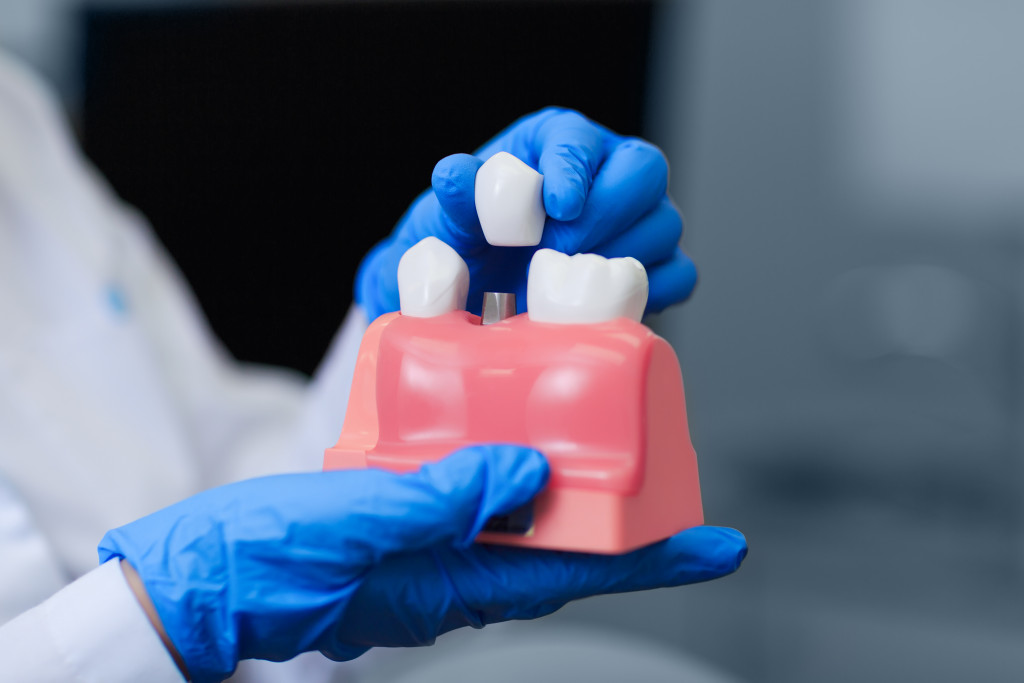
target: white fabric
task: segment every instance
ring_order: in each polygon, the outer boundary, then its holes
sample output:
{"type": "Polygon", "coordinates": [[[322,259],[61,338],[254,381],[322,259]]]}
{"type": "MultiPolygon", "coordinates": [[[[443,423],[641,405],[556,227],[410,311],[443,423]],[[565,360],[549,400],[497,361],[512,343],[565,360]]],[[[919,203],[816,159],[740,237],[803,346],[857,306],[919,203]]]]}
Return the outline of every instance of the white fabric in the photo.
{"type": "Polygon", "coordinates": [[[146,681],[150,683],[180,683],[184,680],[126,583],[118,562],[113,561],[100,566],[62,590],[45,602],[20,616],[0,631],[0,660],[3,679],[25,683],[97,683],[108,681],[146,681]]]}
{"type": "MultiPolygon", "coordinates": [[[[141,217],[118,199],[79,154],[50,93],[16,63],[0,54],[0,624],[80,577],[70,593],[63,593],[0,628],[6,649],[0,659],[0,680],[51,680],[53,667],[81,662],[102,666],[89,652],[103,652],[110,669],[80,678],[107,682],[157,680],[167,660],[142,649],[154,669],[145,675],[125,675],[143,663],[119,646],[126,630],[139,627],[138,613],[124,608],[124,587],[96,571],[96,544],[106,531],[216,484],[266,473],[319,468],[324,448],[337,439],[365,316],[354,307],[311,386],[294,373],[236,364],[211,334],[189,290],[141,217]],[[89,611],[106,602],[111,606],[103,619],[89,611]],[[63,664],[52,661],[54,642],[59,642],[63,664]],[[20,677],[7,678],[14,665],[22,666],[20,677]]],[[[308,657],[289,679],[286,667],[274,666],[271,681],[318,680],[310,670],[338,672],[338,666],[309,665],[308,657]]],[[[260,677],[254,664],[246,667],[250,681],[260,677]]]]}
{"type": "Polygon", "coordinates": [[[11,489],[0,478],[0,557],[0,625],[35,605],[58,590],[67,582],[67,578],[46,538],[39,532],[25,506],[11,489]]]}

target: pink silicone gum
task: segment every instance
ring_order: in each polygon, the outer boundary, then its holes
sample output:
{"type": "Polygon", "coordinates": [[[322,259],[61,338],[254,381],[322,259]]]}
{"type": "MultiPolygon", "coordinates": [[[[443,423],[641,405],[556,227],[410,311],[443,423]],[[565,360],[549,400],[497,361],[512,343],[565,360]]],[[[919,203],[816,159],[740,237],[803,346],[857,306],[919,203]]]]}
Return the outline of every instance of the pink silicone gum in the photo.
{"type": "Polygon", "coordinates": [[[325,452],[325,469],[379,468],[406,473],[470,444],[500,442],[530,445],[545,454],[551,467],[550,483],[534,503],[534,528],[526,535],[485,531],[477,539],[489,543],[612,554],[629,551],[703,522],[696,457],[689,438],[681,373],[672,347],[642,324],[623,318],[599,324],[569,325],[535,323],[525,313],[484,327],[473,314],[458,311],[431,318],[413,318],[392,312],[371,324],[362,341],[343,430],[337,444],[325,452]]]}

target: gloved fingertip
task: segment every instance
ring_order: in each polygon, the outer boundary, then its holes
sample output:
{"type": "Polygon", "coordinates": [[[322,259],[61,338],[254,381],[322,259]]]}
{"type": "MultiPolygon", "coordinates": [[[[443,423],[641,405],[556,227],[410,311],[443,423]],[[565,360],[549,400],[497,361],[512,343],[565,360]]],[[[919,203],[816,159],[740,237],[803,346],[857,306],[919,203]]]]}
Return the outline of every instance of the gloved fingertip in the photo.
{"type": "Polygon", "coordinates": [[[446,198],[465,195],[467,192],[472,193],[475,187],[475,176],[483,161],[472,155],[459,153],[448,156],[437,162],[432,173],[431,183],[434,191],[440,201],[446,198]]]}
{"type": "Polygon", "coordinates": [[[682,253],[682,259],[680,279],[680,289],[686,292],[683,302],[692,296],[698,281],[698,274],[696,266],[693,260],[688,257],[685,253],[682,253]]]}
{"type": "Polygon", "coordinates": [[[544,199],[545,212],[551,217],[562,222],[574,220],[579,217],[582,212],[586,198],[586,194],[577,182],[549,182],[545,178],[544,199]]]}
{"type": "Polygon", "coordinates": [[[723,527],[710,527],[720,533],[721,539],[720,564],[726,573],[732,573],[739,568],[747,556],[749,549],[745,536],[737,530],[723,527]]]}
{"type": "Polygon", "coordinates": [[[515,454],[511,459],[510,477],[525,489],[535,493],[540,491],[548,482],[550,475],[550,468],[547,460],[540,452],[533,448],[512,445],[506,447],[515,454]]]}
{"type": "MultiPolygon", "coordinates": [[[[549,463],[539,451],[528,447],[511,444],[484,444],[461,449],[433,466],[448,471],[444,476],[458,480],[469,479],[476,480],[476,485],[462,484],[463,489],[477,488],[479,492],[476,514],[472,524],[457,544],[470,545],[491,517],[510,513],[526,504],[536,496],[546,485],[550,475],[549,463]]],[[[440,474],[440,470],[435,470],[434,475],[440,474]]]]}
{"type": "Polygon", "coordinates": [[[488,489],[485,494],[484,506],[489,508],[489,514],[503,514],[511,511],[528,502],[547,484],[550,474],[550,469],[546,458],[537,450],[529,447],[512,444],[489,444],[472,447],[483,452],[488,464],[488,489]]]}
{"type": "Polygon", "coordinates": [[[742,564],[748,553],[748,545],[745,536],[733,528],[709,526],[698,526],[677,534],[672,540],[678,552],[679,561],[684,573],[693,581],[702,581],[721,577],[735,572],[742,564]]]}
{"type": "Polygon", "coordinates": [[[649,297],[645,313],[658,313],[670,306],[687,300],[692,294],[698,282],[698,274],[694,262],[681,249],[677,248],[675,253],[671,259],[648,269],[649,297]]]}
{"type": "Polygon", "coordinates": [[[370,647],[349,645],[341,642],[332,642],[330,647],[319,650],[322,655],[331,660],[337,662],[345,662],[353,660],[361,656],[370,650],[370,647]]]}

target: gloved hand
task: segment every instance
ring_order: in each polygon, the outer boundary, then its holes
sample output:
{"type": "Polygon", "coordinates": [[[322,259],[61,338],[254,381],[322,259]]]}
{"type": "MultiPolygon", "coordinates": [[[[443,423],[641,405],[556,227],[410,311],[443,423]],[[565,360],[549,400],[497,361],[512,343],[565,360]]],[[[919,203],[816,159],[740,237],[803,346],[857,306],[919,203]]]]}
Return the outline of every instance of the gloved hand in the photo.
{"type": "Polygon", "coordinates": [[[356,281],[356,299],[372,320],[386,312],[398,310],[397,263],[406,250],[425,237],[433,235],[454,248],[467,263],[470,273],[469,310],[480,313],[483,291],[515,292],[519,311],[525,310],[525,289],[529,262],[536,249],[550,248],[570,254],[589,251],[608,257],[634,256],[646,267],[650,285],[647,312],[657,312],[690,296],[696,281],[696,268],[678,245],[683,230],[681,215],[667,195],[668,165],[662,153],[647,141],[618,135],[569,110],[549,108],[520,119],[473,155],[455,154],[440,161],[433,171],[432,190],[421,195],[402,218],[391,235],[370,252],[360,266],[356,281]],[[544,175],[543,196],[547,217],[542,240],[538,247],[491,247],[484,238],[475,210],[475,174],[484,161],[499,151],[509,152],[544,175]]]}
{"type": "Polygon", "coordinates": [[[319,650],[334,660],[352,659],[374,646],[410,646],[431,644],[438,635],[458,627],[537,617],[553,612],[569,601],[593,594],[640,590],[709,580],[736,570],[746,553],[746,541],[736,530],[701,526],[624,556],[600,556],[475,544],[473,540],[490,516],[508,513],[529,501],[546,483],[549,468],[540,453],[523,447],[497,445],[466,448],[413,474],[399,475],[376,470],[344,471],[265,477],[213,489],[108,533],[100,544],[100,561],[123,557],[137,570],[173,644],[181,654],[194,682],[222,681],[245,657],[284,661],[306,651],[319,650]]]}

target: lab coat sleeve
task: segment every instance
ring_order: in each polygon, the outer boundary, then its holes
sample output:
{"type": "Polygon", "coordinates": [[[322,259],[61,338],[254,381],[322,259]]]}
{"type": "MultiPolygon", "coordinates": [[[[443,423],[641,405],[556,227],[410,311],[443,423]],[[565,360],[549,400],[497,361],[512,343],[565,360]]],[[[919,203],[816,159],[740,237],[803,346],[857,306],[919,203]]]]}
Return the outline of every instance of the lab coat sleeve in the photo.
{"type": "Polygon", "coordinates": [[[334,444],[340,432],[360,341],[368,323],[360,307],[353,305],[311,382],[288,370],[241,363],[232,358],[212,334],[190,291],[165,253],[153,247],[151,234],[140,229],[131,236],[142,258],[132,259],[132,272],[126,273],[129,296],[138,299],[141,305],[132,305],[148,333],[171,391],[201,477],[202,488],[267,474],[320,469],[324,449],[334,444]]]}
{"type": "Polygon", "coordinates": [[[9,484],[0,475],[0,571],[0,626],[53,594],[66,583],[67,578],[47,538],[42,534],[24,503],[9,484]]]}
{"type": "MultiPolygon", "coordinates": [[[[124,203],[75,146],[73,138],[47,89],[19,67],[0,58],[0,104],[11,107],[6,117],[0,117],[0,145],[9,159],[0,165],[0,200],[15,197],[18,228],[49,248],[59,244],[67,272],[80,274],[74,285],[81,290],[101,285],[123,313],[123,324],[130,327],[148,369],[144,383],[138,378],[135,389],[160,416],[148,416],[167,437],[162,457],[179,470],[192,474],[193,489],[202,489],[243,478],[313,467],[338,434],[320,444],[325,419],[336,423],[339,432],[344,408],[323,403],[347,391],[350,344],[335,343],[318,376],[333,378],[329,389],[322,382],[311,401],[308,379],[290,370],[237,362],[214,335],[189,285],[140,212],[124,203]],[[315,437],[307,430],[321,426],[315,437]]],[[[358,338],[365,326],[357,312],[350,317],[338,339],[358,338]]],[[[293,330],[274,329],[272,321],[254,320],[251,325],[252,335],[294,334],[293,330]]],[[[224,226],[242,243],[248,238],[243,226],[224,226]]],[[[96,361],[111,361],[102,348],[95,348],[96,361]]],[[[72,292],[51,292],[58,302],[71,297],[72,292]]],[[[50,253],[49,268],[56,269],[57,254],[50,253]]],[[[165,226],[186,231],[191,226],[165,226]]]]}
{"type": "MultiPolygon", "coordinates": [[[[124,204],[74,147],[73,140],[49,94],[32,77],[0,57],[0,93],[8,136],[0,136],[6,163],[0,163],[1,206],[19,220],[1,226],[15,245],[38,247],[51,268],[74,272],[73,289],[104,296],[118,312],[117,325],[129,329],[133,358],[145,373],[126,372],[106,345],[74,345],[82,359],[75,367],[110,368],[107,385],[129,387],[134,400],[110,417],[151,434],[162,448],[129,450],[129,454],[159,458],[159,465],[174,477],[135,477],[119,488],[148,491],[140,504],[119,506],[87,518],[104,524],[89,534],[97,540],[105,530],[202,489],[246,477],[282,471],[319,468],[324,449],[337,440],[365,316],[354,306],[313,382],[287,370],[239,364],[215,338],[187,284],[141,214],[124,204]]],[[[11,479],[26,502],[9,518],[0,513],[0,563],[10,563],[11,544],[20,539],[18,573],[0,571],[0,579],[14,578],[0,589],[13,597],[2,602],[3,617],[20,614],[0,628],[0,681],[181,681],[180,676],[114,564],[93,570],[95,540],[87,540],[84,562],[69,562],[68,540],[49,531],[62,525],[41,523],[41,506],[30,506],[29,485],[50,485],[45,469],[39,480],[11,479]],[[89,572],[55,595],[56,586],[82,571],[89,572]],[[25,590],[28,576],[34,580],[30,597],[25,590]],[[34,535],[16,536],[31,525],[34,535]],[[24,612],[48,594],[53,597],[24,612]],[[15,530],[3,537],[5,527],[15,530]]],[[[71,292],[55,287],[40,288],[49,294],[32,304],[61,310],[71,292]]],[[[100,440],[93,447],[87,467],[97,471],[113,463],[100,440]]],[[[287,678],[276,665],[274,680],[314,680],[309,676],[287,678]]],[[[253,334],[280,333],[253,321],[253,334]]],[[[56,515],[72,507],[70,499],[54,509],[56,515]]],[[[120,500],[113,485],[105,496],[120,500]]]]}
{"type": "MultiPolygon", "coordinates": [[[[368,324],[361,308],[353,304],[312,382],[289,370],[243,363],[233,359],[210,329],[188,285],[139,214],[110,197],[111,226],[115,227],[124,257],[120,274],[130,312],[144,330],[177,410],[194,464],[200,470],[200,488],[265,474],[316,469],[321,465],[324,448],[332,446],[340,432],[350,382],[361,337],[368,324]]],[[[254,320],[253,334],[281,334],[287,332],[269,329],[254,320]]]]}
{"type": "Polygon", "coordinates": [[[184,680],[131,591],[117,562],[111,561],[81,577],[36,607],[24,613],[0,628],[0,678],[21,683],[134,683],[138,681],[153,683],[180,683],[184,680]]]}
{"type": "Polygon", "coordinates": [[[363,334],[368,326],[368,320],[362,308],[353,303],[341,328],[333,340],[306,393],[302,419],[296,431],[296,438],[291,461],[295,468],[302,471],[321,467],[324,448],[335,445],[340,433],[363,334]]]}

